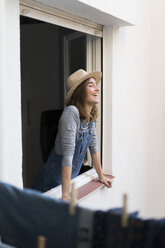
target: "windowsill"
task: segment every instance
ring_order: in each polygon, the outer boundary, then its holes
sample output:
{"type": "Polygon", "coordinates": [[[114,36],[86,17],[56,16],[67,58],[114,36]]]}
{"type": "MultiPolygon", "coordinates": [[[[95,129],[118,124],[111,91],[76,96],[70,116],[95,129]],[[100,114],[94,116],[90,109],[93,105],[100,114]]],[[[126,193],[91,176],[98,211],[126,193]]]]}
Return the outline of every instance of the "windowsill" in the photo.
{"type": "MultiPolygon", "coordinates": [[[[97,176],[96,178],[90,181],[77,189],[77,200],[79,201],[84,198],[95,192],[97,190],[105,186],[104,185],[104,184],[99,181],[97,176]]],[[[115,178],[111,175],[105,175],[104,173],[105,176],[110,178],[112,179],[115,178]]]]}
{"type": "MultiPolygon", "coordinates": [[[[79,201],[84,198],[88,196],[94,192],[95,191],[105,186],[104,185],[104,184],[100,182],[99,182],[97,173],[96,172],[93,168],[82,174],[71,180],[71,183],[75,182],[75,188],[77,191],[77,200],[79,201]]],[[[60,199],[62,196],[61,191],[62,193],[61,186],[61,185],[58,186],[44,193],[44,195],[46,195],[53,198],[60,199]]],[[[115,178],[111,175],[104,175],[112,179],[115,178]]]]}

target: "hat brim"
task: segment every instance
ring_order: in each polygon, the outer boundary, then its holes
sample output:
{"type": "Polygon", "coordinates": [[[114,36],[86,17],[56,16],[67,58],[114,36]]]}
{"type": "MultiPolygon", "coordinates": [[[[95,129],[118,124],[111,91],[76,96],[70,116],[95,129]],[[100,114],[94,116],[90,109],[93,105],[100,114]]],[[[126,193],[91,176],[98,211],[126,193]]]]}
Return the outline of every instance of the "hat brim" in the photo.
{"type": "Polygon", "coordinates": [[[96,84],[98,85],[101,79],[102,75],[102,73],[98,71],[93,71],[89,73],[80,78],[77,82],[67,93],[65,100],[65,102],[66,106],[69,102],[72,95],[76,89],[81,83],[90,78],[94,78],[96,80],[96,84]]]}

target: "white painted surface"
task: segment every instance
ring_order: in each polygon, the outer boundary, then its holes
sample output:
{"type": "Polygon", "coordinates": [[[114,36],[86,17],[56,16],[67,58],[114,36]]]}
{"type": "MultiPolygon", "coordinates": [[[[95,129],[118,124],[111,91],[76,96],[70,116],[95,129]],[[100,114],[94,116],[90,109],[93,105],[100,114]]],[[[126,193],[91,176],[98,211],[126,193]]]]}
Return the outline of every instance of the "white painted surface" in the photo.
{"type": "Polygon", "coordinates": [[[91,6],[102,11],[111,15],[119,18],[131,23],[135,23],[136,21],[136,17],[135,13],[136,9],[136,0],[106,0],[102,1],[98,0],[77,0],[91,6]]]}
{"type": "Polygon", "coordinates": [[[113,27],[111,26],[104,26],[103,31],[103,88],[102,86],[103,94],[103,111],[102,115],[103,121],[103,127],[102,136],[103,134],[102,141],[102,160],[103,172],[106,174],[112,174],[112,83],[113,63],[113,27]]]}
{"type": "Polygon", "coordinates": [[[102,25],[96,23],[88,20],[85,18],[81,18],[80,16],[76,16],[63,11],[58,9],[56,5],[52,5],[48,6],[49,5],[44,5],[40,3],[32,1],[22,0],[20,2],[20,11],[21,15],[35,19],[41,20],[45,22],[60,26],[61,27],[67,28],[85,33],[87,33],[93,35],[97,35],[98,37],[102,37],[102,25]],[[51,6],[55,6],[53,8],[49,6],[51,6]]]}
{"type": "Polygon", "coordinates": [[[69,0],[70,1],[62,0],[34,0],[37,2],[54,7],[69,13],[73,15],[76,15],[87,19],[103,25],[112,25],[110,24],[121,26],[131,25],[134,24],[133,19],[133,18],[128,17],[128,13],[132,13],[132,16],[134,16],[134,8],[135,4],[134,1],[136,0],[127,0],[126,5],[124,5],[122,0],[118,0],[116,5],[115,0],[111,0],[110,3],[108,0],[100,1],[100,3],[97,1],[94,5],[93,2],[95,1],[85,0],[87,1],[69,0]],[[111,6],[112,8],[113,11],[111,11],[111,6]]]}
{"type": "Polygon", "coordinates": [[[0,70],[0,142],[0,180],[11,183],[18,186],[22,187],[22,156],[21,133],[21,105],[20,82],[20,68],[19,27],[19,9],[18,0],[1,0],[0,3],[0,70]]]}
{"type": "MultiPolygon", "coordinates": [[[[126,192],[129,198],[129,210],[139,210],[141,215],[145,217],[165,217],[165,154],[164,150],[165,144],[165,74],[164,66],[165,48],[165,33],[164,26],[165,18],[164,14],[165,10],[165,2],[161,1],[159,2],[146,0],[147,1],[138,1],[137,6],[137,14],[136,26],[116,29],[114,29],[113,36],[113,47],[112,96],[112,163],[113,173],[116,177],[114,181],[113,189],[108,190],[100,190],[92,196],[83,200],[81,205],[93,208],[107,208],[115,206],[121,206],[122,202],[122,194],[126,192]]],[[[106,99],[106,103],[107,109],[111,104],[111,99],[107,97],[111,95],[111,89],[103,94],[106,99]]],[[[108,129],[108,123],[104,123],[104,138],[111,135],[111,130],[108,129]]],[[[107,144],[103,147],[104,153],[109,155],[109,146],[107,144]]],[[[104,113],[107,115],[106,119],[111,124],[111,117],[108,112],[104,113]]],[[[104,163],[109,161],[106,154],[106,161],[104,163]]],[[[105,84],[109,83],[107,78],[105,84]]]]}
{"type": "MultiPolygon", "coordinates": [[[[90,182],[90,181],[95,179],[99,177],[98,176],[95,170],[96,169],[91,169],[87,171],[71,180],[70,187],[73,182],[75,185],[75,190],[90,182]]],[[[43,194],[53,198],[59,199],[62,198],[62,189],[61,185],[58,186],[44,193],[43,194]]]]}

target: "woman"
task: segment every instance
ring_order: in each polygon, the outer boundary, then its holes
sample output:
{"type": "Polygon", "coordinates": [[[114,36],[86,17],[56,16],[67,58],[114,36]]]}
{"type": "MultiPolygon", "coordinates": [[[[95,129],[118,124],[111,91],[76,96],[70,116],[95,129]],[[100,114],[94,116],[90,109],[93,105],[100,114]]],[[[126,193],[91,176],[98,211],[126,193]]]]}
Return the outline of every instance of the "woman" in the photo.
{"type": "Polygon", "coordinates": [[[62,184],[62,197],[65,201],[70,199],[70,180],[78,175],[88,148],[90,149],[93,164],[99,177],[100,182],[104,183],[107,187],[111,187],[111,180],[105,177],[102,172],[99,154],[95,127],[98,111],[96,104],[99,103],[99,89],[97,85],[101,79],[101,72],[95,71],[88,73],[80,68],[79,70],[70,75],[67,81],[67,88],[68,92],[65,100],[66,106],[59,121],[58,132],[56,137],[55,146],[50,154],[47,162],[40,172],[35,181],[34,188],[44,192],[52,188],[62,184]]]}

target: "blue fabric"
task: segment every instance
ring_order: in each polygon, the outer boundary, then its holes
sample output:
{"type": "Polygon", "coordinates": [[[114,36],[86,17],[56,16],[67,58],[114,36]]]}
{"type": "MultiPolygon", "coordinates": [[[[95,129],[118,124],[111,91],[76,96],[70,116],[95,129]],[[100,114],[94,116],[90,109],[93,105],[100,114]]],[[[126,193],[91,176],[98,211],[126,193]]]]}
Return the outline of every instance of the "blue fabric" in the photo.
{"type": "Polygon", "coordinates": [[[165,248],[165,226],[161,226],[159,229],[159,231],[158,231],[156,236],[155,237],[153,242],[151,248],[165,248]]]}
{"type": "Polygon", "coordinates": [[[158,223],[163,226],[164,224],[165,226],[165,218],[160,218],[162,219],[158,219],[158,223]]]}
{"type": "Polygon", "coordinates": [[[119,214],[112,213],[107,216],[107,221],[106,234],[104,244],[104,248],[110,248],[108,247],[117,248],[117,247],[124,248],[131,248],[134,246],[131,246],[132,236],[133,230],[132,226],[128,224],[129,225],[125,228],[124,229],[121,225],[121,215],[119,214]]]}
{"type": "Polygon", "coordinates": [[[4,243],[0,242],[0,248],[16,248],[16,247],[8,245],[4,243]]]}
{"type": "Polygon", "coordinates": [[[133,238],[132,240],[134,228],[133,227],[131,224],[131,221],[137,218],[139,213],[138,211],[133,212],[128,214],[128,226],[125,228],[124,229],[121,225],[121,218],[123,210],[122,208],[113,208],[109,210],[108,209],[109,216],[108,214],[108,219],[107,232],[105,242],[105,248],[109,247],[117,247],[130,248],[134,247],[132,246],[133,238]]]}
{"type": "Polygon", "coordinates": [[[42,195],[37,191],[25,189],[26,190],[21,190],[8,184],[0,183],[0,235],[4,243],[15,246],[19,248],[30,248],[37,247],[37,239],[38,235],[42,235],[46,237],[47,241],[47,248],[55,248],[53,247],[64,248],[69,247],[76,248],[76,239],[78,225],[79,215],[80,210],[77,206],[75,215],[71,216],[68,211],[68,203],[58,200],[53,199],[42,195]]]}
{"type": "Polygon", "coordinates": [[[132,218],[134,219],[130,219],[130,221],[129,225],[131,226],[133,231],[132,234],[131,240],[131,244],[130,248],[134,247],[135,248],[144,248],[146,245],[148,232],[149,230],[149,221],[147,220],[143,220],[139,218],[132,218]]]}
{"type": "Polygon", "coordinates": [[[81,208],[80,211],[79,224],[77,232],[78,232],[77,248],[91,248],[93,232],[93,226],[94,211],[89,209],[81,208]]]}
{"type": "MultiPolygon", "coordinates": [[[[109,210],[108,209],[108,213],[114,214],[113,213],[117,214],[122,215],[122,210],[123,212],[122,208],[113,208],[109,210]]],[[[138,211],[134,211],[136,212],[129,213],[129,215],[128,216],[132,218],[137,218],[139,213],[138,211]]]]}
{"type": "MultiPolygon", "coordinates": [[[[62,160],[62,155],[58,155],[55,151],[54,147],[50,154],[47,162],[41,170],[37,176],[33,185],[33,188],[42,192],[45,192],[56,186],[60,185],[62,181],[61,180],[62,160]]],[[[80,125],[80,130],[77,137],[75,149],[73,158],[72,169],[72,173],[71,177],[72,179],[78,175],[82,165],[83,161],[92,138],[92,131],[93,121],[89,121],[89,127],[86,131],[82,131],[82,121],[80,125]]]]}
{"type": "Polygon", "coordinates": [[[89,123],[89,129],[88,129],[85,131],[80,131],[84,129],[82,129],[82,121],[80,125],[80,130],[77,138],[75,150],[73,158],[72,171],[72,178],[73,178],[78,175],[80,170],[85,156],[88,148],[90,144],[92,137],[92,129],[93,123],[91,120],[89,123]]]}
{"type": "Polygon", "coordinates": [[[103,211],[96,211],[94,215],[93,226],[93,233],[92,244],[92,248],[104,248],[105,246],[106,233],[107,229],[108,219],[108,213],[103,211]]]}
{"type": "Polygon", "coordinates": [[[153,220],[149,220],[149,228],[147,236],[147,240],[145,246],[145,248],[164,248],[165,246],[165,219],[163,218],[158,220],[151,219],[153,220]]]}
{"type": "Polygon", "coordinates": [[[37,246],[37,239],[38,235],[42,235],[46,237],[47,241],[47,248],[52,248],[56,247],[61,248],[72,247],[70,248],[87,247],[91,245],[91,235],[92,237],[92,248],[143,248],[165,248],[165,220],[164,218],[156,220],[143,220],[137,217],[138,212],[134,212],[129,215],[127,228],[123,228],[121,225],[121,217],[122,209],[118,208],[105,211],[92,211],[85,209],[76,207],[76,211],[75,215],[71,216],[68,211],[69,208],[68,203],[50,198],[42,195],[36,191],[27,189],[21,190],[11,185],[0,182],[0,235],[4,243],[19,248],[32,248],[37,246]]]}
{"type": "Polygon", "coordinates": [[[139,218],[137,217],[138,215],[138,211],[133,212],[128,215],[128,226],[124,228],[123,228],[121,224],[122,208],[114,208],[107,211],[96,211],[95,216],[94,214],[93,231],[93,239],[92,248],[110,248],[108,247],[115,248],[144,248],[146,243],[149,223],[148,221],[143,221],[139,218]]]}

